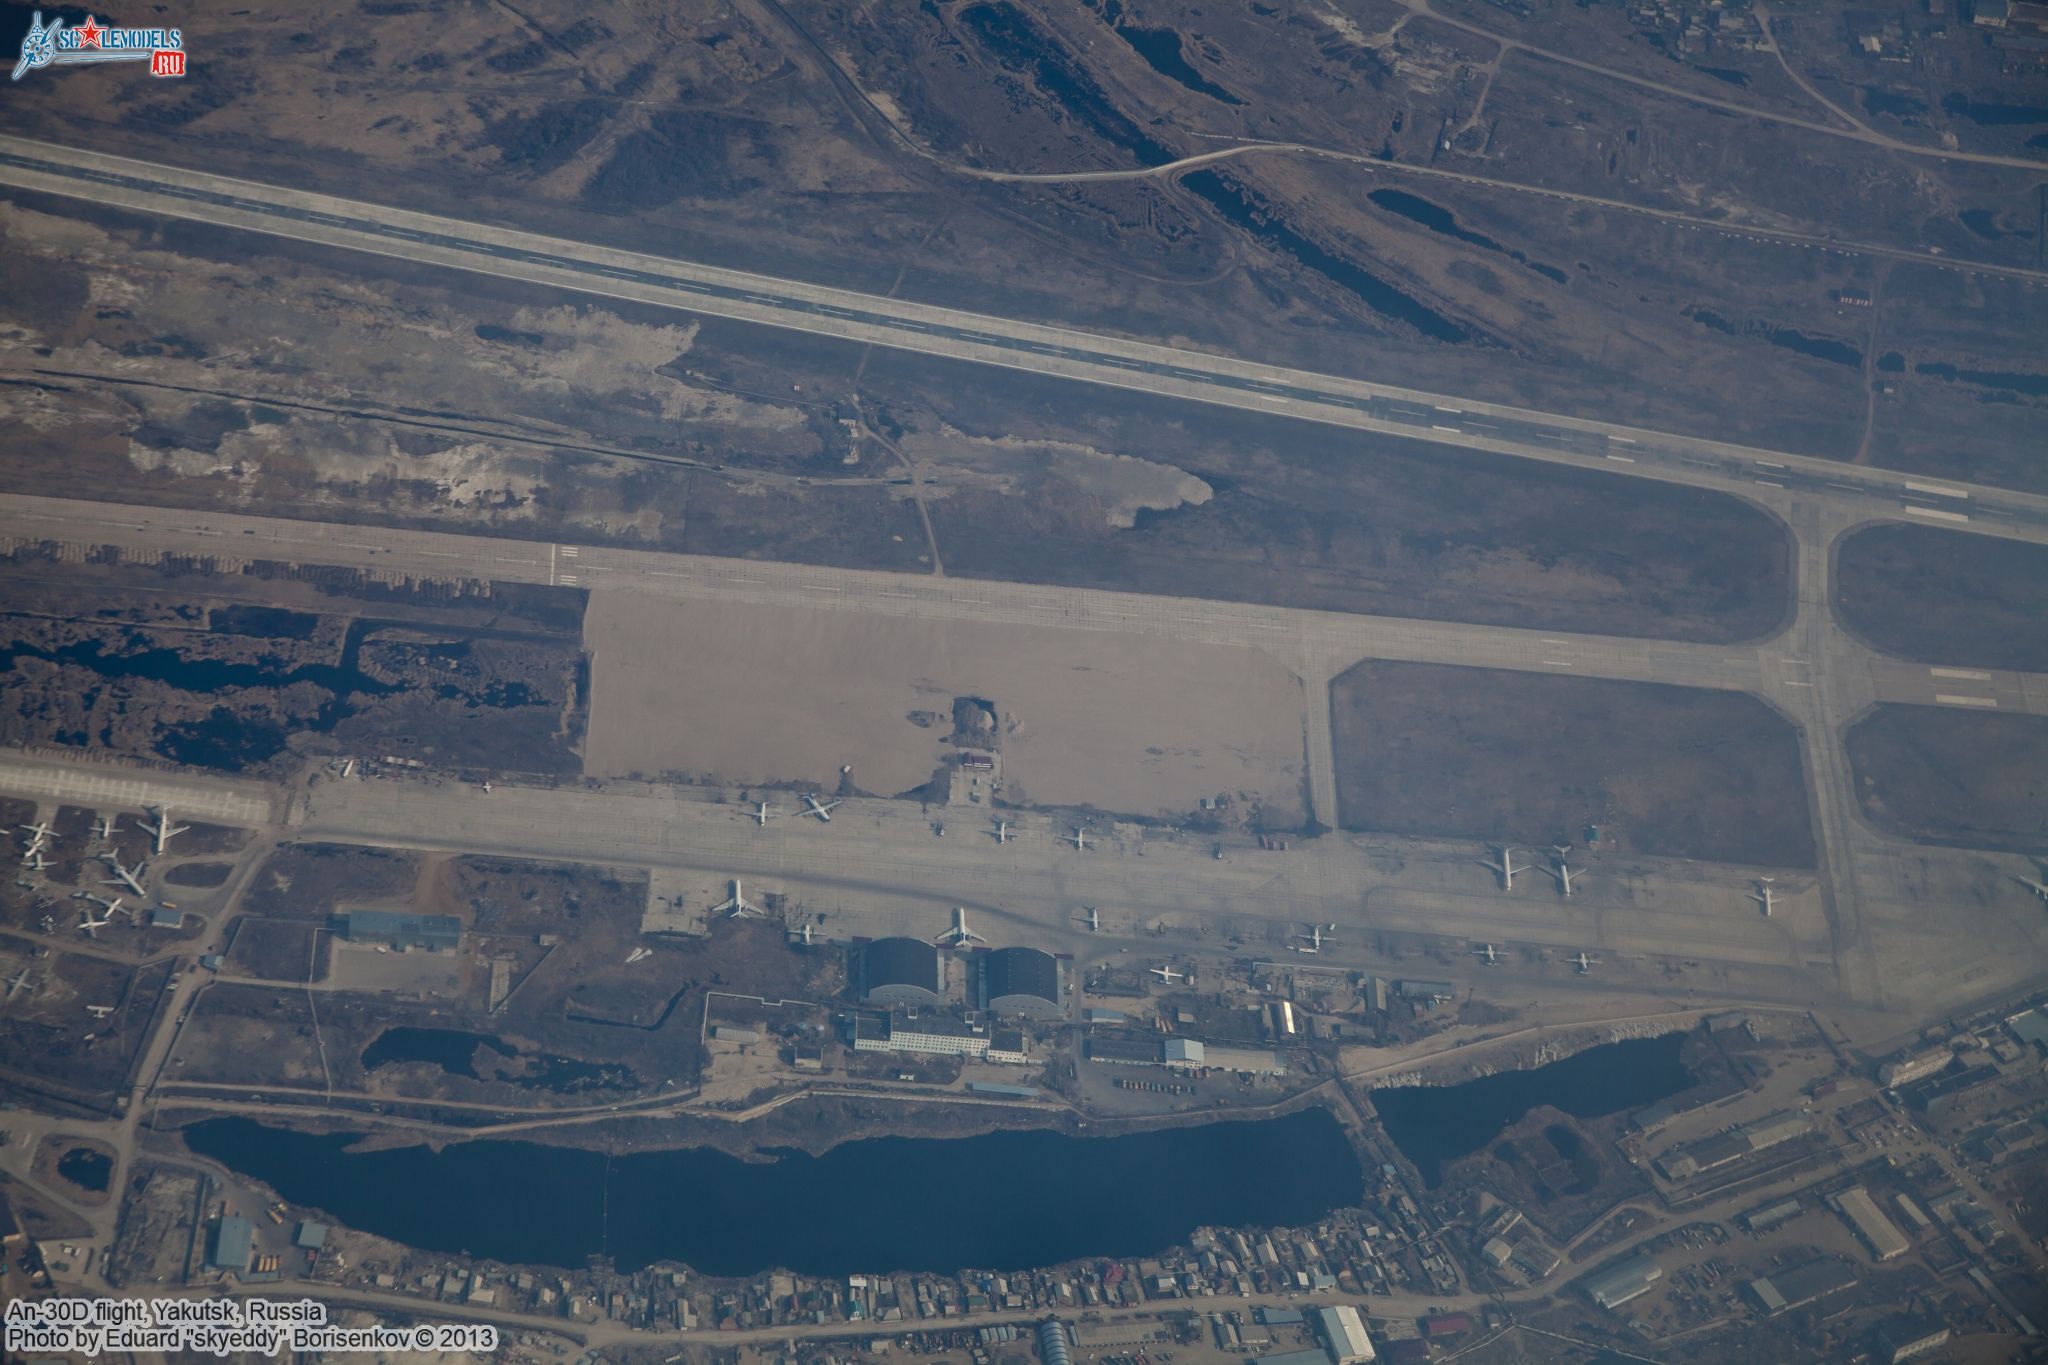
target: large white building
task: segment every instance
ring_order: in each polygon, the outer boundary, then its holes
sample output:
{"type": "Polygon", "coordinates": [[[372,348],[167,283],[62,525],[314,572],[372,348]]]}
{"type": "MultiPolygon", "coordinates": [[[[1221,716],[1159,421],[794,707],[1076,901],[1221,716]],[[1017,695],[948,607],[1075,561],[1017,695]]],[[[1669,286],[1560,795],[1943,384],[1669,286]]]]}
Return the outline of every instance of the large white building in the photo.
{"type": "Polygon", "coordinates": [[[1376,1360],[1376,1353],[1357,1307],[1348,1304],[1316,1309],[1314,1313],[1318,1327],[1325,1341],[1333,1365],[1357,1365],[1376,1360]]]}
{"type": "Polygon", "coordinates": [[[864,1016],[855,1019],[854,1050],[864,1052],[915,1052],[947,1055],[982,1056],[989,1050],[990,1037],[986,1028],[941,1015],[929,1015],[918,1017],[885,1016],[880,1019],[864,1016]]]}

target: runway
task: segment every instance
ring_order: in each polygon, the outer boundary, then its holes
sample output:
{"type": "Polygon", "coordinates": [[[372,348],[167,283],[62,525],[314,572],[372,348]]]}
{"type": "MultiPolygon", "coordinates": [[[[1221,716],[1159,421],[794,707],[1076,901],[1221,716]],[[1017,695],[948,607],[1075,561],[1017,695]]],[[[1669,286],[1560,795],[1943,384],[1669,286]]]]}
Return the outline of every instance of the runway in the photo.
{"type": "Polygon", "coordinates": [[[942,307],[583,243],[11,137],[0,137],[0,184],[346,249],[984,364],[1616,473],[1756,494],[1764,490],[1854,509],[1861,514],[1901,513],[1955,528],[2034,537],[2048,535],[2048,497],[1911,476],[1804,456],[1542,412],[942,307]]]}

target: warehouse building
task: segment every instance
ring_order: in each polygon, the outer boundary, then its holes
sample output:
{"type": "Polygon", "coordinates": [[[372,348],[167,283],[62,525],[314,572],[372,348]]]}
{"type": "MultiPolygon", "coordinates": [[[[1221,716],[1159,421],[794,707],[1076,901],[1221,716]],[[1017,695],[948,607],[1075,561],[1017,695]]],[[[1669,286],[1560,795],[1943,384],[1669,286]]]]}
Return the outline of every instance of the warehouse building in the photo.
{"type": "Polygon", "coordinates": [[[211,1233],[206,1259],[208,1269],[230,1271],[240,1274],[248,1270],[253,1250],[254,1227],[249,1220],[238,1215],[228,1214],[218,1219],[211,1233]]]}
{"type": "Polygon", "coordinates": [[[884,1005],[937,1006],[943,999],[943,978],[939,950],[931,944],[918,939],[897,937],[874,940],[855,948],[851,973],[858,997],[865,1002],[884,1005]]]}
{"type": "Polygon", "coordinates": [[[457,917],[364,909],[345,911],[337,916],[336,930],[350,943],[376,944],[400,950],[417,947],[433,950],[453,950],[459,947],[462,929],[457,917]]]}
{"type": "Polygon", "coordinates": [[[1064,1012],[1058,960],[1052,955],[1033,948],[1007,947],[977,955],[978,1006],[998,1014],[1048,1020],[1060,1019],[1064,1012]]]}
{"type": "Polygon", "coordinates": [[[1953,1061],[1953,1053],[1945,1046],[1917,1052],[1906,1052],[1880,1066],[1877,1075],[1881,1084],[1888,1088],[1895,1088],[1934,1075],[1943,1070],[1953,1061]]]}
{"type": "Polygon", "coordinates": [[[1637,1255],[1628,1258],[1605,1270],[1586,1277],[1581,1286],[1589,1297],[1602,1308],[1613,1309],[1646,1293],[1664,1275],[1662,1270],[1649,1256],[1637,1255]]]}
{"type": "Polygon", "coordinates": [[[1892,1222],[1883,1214],[1864,1187],[1856,1186],[1834,1197],[1835,1206],[1880,1263],[1896,1259],[1909,1249],[1910,1243],[1892,1222]]]}

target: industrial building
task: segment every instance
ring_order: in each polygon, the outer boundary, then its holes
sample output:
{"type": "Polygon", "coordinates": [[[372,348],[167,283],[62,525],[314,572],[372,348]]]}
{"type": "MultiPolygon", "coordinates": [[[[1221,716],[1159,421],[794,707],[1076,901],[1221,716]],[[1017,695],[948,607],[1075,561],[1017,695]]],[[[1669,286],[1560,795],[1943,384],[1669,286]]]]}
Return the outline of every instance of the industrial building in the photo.
{"type": "Polygon", "coordinates": [[[227,1214],[218,1219],[209,1236],[205,1263],[209,1269],[232,1271],[239,1274],[248,1270],[253,1250],[254,1227],[249,1220],[237,1215],[227,1214]]]}
{"type": "Polygon", "coordinates": [[[1953,1060],[1953,1053],[1946,1046],[1917,1052],[1908,1052],[1880,1066],[1877,1074],[1879,1082],[1887,1088],[1895,1088],[1936,1074],[1947,1067],[1953,1060]]]}
{"type": "Polygon", "coordinates": [[[893,1006],[936,1006],[942,1002],[944,991],[941,960],[937,947],[919,939],[895,937],[876,940],[858,946],[851,955],[850,976],[858,997],[865,1002],[893,1006]]]}
{"type": "Polygon", "coordinates": [[[1739,1220],[1749,1232],[1760,1235],[1799,1215],[1804,1205],[1796,1198],[1789,1198],[1741,1215],[1739,1220]]]}
{"type": "Polygon", "coordinates": [[[1669,1181],[1681,1182],[1749,1155],[1812,1133],[1811,1122],[1805,1115],[1790,1111],[1778,1111],[1734,1130],[1666,1153],[1656,1158],[1656,1165],[1669,1181]]]}
{"type": "Polygon", "coordinates": [[[977,1002],[980,1007],[1000,1015],[1012,1015],[1045,1020],[1058,1020],[1064,1013],[1059,962],[1053,955],[1033,948],[1007,947],[976,955],[978,987],[977,1002]]]}
{"type": "Polygon", "coordinates": [[[1910,1242],[1882,1212],[1863,1186],[1855,1186],[1834,1197],[1835,1206],[1880,1263],[1895,1259],[1910,1249],[1910,1242]]]}
{"type": "Polygon", "coordinates": [[[1402,998],[1430,1003],[1436,1003],[1454,998],[1457,994],[1457,988],[1453,983],[1442,981],[1414,980],[1403,979],[1396,983],[1396,994],[1402,998]]]}
{"type": "Polygon", "coordinates": [[[1832,1294],[1854,1287],[1859,1282],[1851,1267],[1835,1257],[1822,1257],[1793,1268],[1751,1281],[1746,1288],[1767,1314],[1773,1315],[1802,1308],[1832,1294]]]}
{"type": "Polygon", "coordinates": [[[1030,1062],[1023,1033],[1019,1029],[996,1030],[991,1034],[985,1056],[992,1062],[1024,1065],[1030,1062]]]}
{"type": "Polygon", "coordinates": [[[424,915],[402,912],[365,909],[345,911],[337,916],[336,930],[349,942],[378,944],[399,950],[416,947],[432,950],[453,950],[459,947],[462,929],[458,918],[446,915],[424,915]]]}
{"type": "Polygon", "coordinates": [[[1937,1349],[1950,1340],[1951,1328],[1938,1317],[1928,1314],[1900,1314],[1878,1324],[1875,1335],[1879,1359],[1897,1365],[1937,1349]]]}
{"type": "Polygon", "coordinates": [[[1653,1285],[1663,1277],[1663,1270],[1649,1256],[1635,1255],[1585,1278],[1581,1287],[1597,1305],[1609,1309],[1618,1307],[1648,1292],[1653,1285]]]}
{"type": "Polygon", "coordinates": [[[1071,1365],[1072,1358],[1065,1326],[1058,1320],[1049,1318],[1039,1324],[1038,1332],[1040,1358],[1044,1365],[1071,1365]]]}
{"type": "Polygon", "coordinates": [[[1318,1331],[1324,1339],[1332,1365],[1359,1365],[1376,1359],[1376,1353],[1356,1306],[1346,1304],[1315,1309],[1313,1313],[1318,1331]]]}
{"type": "Polygon", "coordinates": [[[853,1046],[857,1052],[903,1051],[945,1055],[980,1056],[988,1051],[990,1039],[987,1029],[979,1024],[942,1015],[857,1016],[854,1027],[853,1046]]]}

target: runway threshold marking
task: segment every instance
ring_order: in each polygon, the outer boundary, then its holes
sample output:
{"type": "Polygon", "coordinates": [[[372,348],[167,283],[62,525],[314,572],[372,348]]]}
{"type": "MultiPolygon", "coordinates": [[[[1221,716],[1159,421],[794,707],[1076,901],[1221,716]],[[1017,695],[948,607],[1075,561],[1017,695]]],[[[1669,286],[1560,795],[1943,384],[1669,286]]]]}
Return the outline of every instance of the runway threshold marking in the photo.
{"type": "Polygon", "coordinates": [[[1995,709],[1999,704],[1992,698],[1954,694],[1937,693],[1934,698],[1937,704],[1995,709]]]}
{"type": "Polygon", "coordinates": [[[1903,511],[1916,515],[1956,523],[1967,523],[1970,519],[1968,515],[1944,509],[1927,507],[1910,503],[1901,503],[1903,511]]]}
{"type": "Polygon", "coordinates": [[[1933,677],[1977,681],[1991,681],[1993,676],[1990,672],[1986,671],[1951,668],[1947,667],[1932,667],[1929,672],[1933,677]]]}

